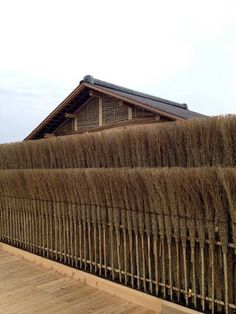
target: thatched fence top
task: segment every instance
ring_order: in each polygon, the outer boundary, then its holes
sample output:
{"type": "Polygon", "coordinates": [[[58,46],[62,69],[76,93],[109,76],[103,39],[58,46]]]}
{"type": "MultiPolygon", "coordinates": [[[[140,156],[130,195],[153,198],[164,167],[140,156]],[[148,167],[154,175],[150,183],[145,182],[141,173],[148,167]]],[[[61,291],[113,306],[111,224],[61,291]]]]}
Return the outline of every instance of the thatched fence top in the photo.
{"type": "Polygon", "coordinates": [[[236,116],[227,116],[204,119],[199,119],[177,122],[166,123],[133,128],[129,129],[115,129],[108,132],[92,133],[53,138],[34,141],[29,141],[17,143],[0,145],[0,169],[67,168],[92,168],[101,167],[105,168],[116,167],[193,167],[216,166],[235,166],[236,160],[236,116]]]}

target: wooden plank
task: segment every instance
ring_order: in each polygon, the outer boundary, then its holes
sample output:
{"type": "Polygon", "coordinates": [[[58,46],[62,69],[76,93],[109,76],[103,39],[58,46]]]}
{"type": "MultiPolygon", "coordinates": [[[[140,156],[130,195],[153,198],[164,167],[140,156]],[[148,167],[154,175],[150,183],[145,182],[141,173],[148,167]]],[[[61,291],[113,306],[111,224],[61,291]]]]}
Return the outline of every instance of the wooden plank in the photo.
{"type": "MultiPolygon", "coordinates": [[[[109,294],[135,304],[144,311],[139,313],[164,313],[163,310],[171,308],[182,313],[197,314],[198,312],[164,300],[149,295],[104,279],[88,273],[84,272],[78,270],[33,254],[0,242],[0,257],[2,253],[2,251],[7,252],[31,262],[35,264],[32,267],[36,265],[43,267],[51,271],[54,271],[69,278],[65,278],[65,280],[73,279],[78,281],[78,285],[84,284],[97,289],[101,290],[106,293],[105,299],[112,298],[107,295],[109,294]]],[[[56,295],[59,290],[52,289],[53,285],[54,284],[49,282],[41,286],[46,290],[47,285],[52,296],[54,294],[56,295]]],[[[64,281],[56,279],[57,283],[60,284],[64,281]]],[[[27,277],[27,273],[23,272],[23,278],[27,277]]],[[[27,264],[28,273],[30,273],[30,266],[27,264]]],[[[19,267],[20,263],[16,260],[15,264],[19,267]]],[[[15,266],[16,274],[20,269],[15,266]]],[[[88,309],[84,308],[85,304],[82,307],[85,313],[88,309]]],[[[117,308],[114,301],[114,306],[113,311],[117,308]]],[[[36,284],[38,289],[40,289],[40,284],[36,284]]],[[[105,307],[105,302],[104,305],[104,312],[107,313],[105,307]]],[[[78,303],[80,298],[78,293],[78,303]]],[[[56,300],[61,299],[56,296],[56,300]]],[[[39,270],[37,266],[37,275],[39,270]]],[[[32,280],[32,276],[30,276],[30,280],[32,280]]],[[[136,309],[133,313],[137,313],[136,309]]],[[[132,311],[128,311],[126,312],[132,313],[132,311]]],[[[98,302],[101,302],[100,298],[98,302]]],[[[92,301],[88,301],[89,304],[92,301]]],[[[51,308],[51,302],[49,308],[51,308]]],[[[63,308],[63,310],[67,308],[63,308]]],[[[1,311],[1,304],[0,309],[1,311]]]]}
{"type": "MultiPolygon", "coordinates": [[[[125,301],[120,298],[108,294],[83,283],[61,275],[54,272],[53,270],[45,269],[22,259],[21,257],[27,258],[29,256],[20,254],[22,252],[14,252],[19,258],[4,251],[0,250],[0,313],[8,314],[19,313],[34,313],[36,310],[40,313],[106,313],[121,313],[125,312],[133,314],[139,313],[153,314],[156,313],[147,309],[125,301]]],[[[0,246],[7,250],[5,246],[0,244],[0,246]]],[[[13,248],[9,251],[13,252],[13,248]]]]}

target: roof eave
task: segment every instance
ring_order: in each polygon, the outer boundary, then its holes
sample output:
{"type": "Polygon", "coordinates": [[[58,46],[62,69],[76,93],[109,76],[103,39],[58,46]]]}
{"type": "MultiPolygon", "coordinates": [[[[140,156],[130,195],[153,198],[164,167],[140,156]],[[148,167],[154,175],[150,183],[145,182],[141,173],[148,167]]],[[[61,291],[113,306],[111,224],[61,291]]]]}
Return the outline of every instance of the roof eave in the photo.
{"type": "Polygon", "coordinates": [[[87,83],[82,81],[62,102],[29,134],[24,140],[24,141],[33,139],[36,134],[41,131],[43,127],[45,127],[50,120],[57,114],[71,101],[76,97],[78,96],[80,92],[86,88],[89,88],[99,92],[101,92],[109,96],[114,97],[115,97],[120,100],[147,110],[154,113],[168,118],[172,120],[185,120],[185,118],[177,116],[161,110],[154,108],[150,107],[150,106],[140,102],[133,100],[128,97],[122,96],[112,91],[108,91],[99,86],[99,87],[93,84],[87,83]]]}
{"type": "Polygon", "coordinates": [[[87,87],[84,85],[86,84],[82,83],[76,87],[58,106],[37,126],[24,140],[24,141],[33,139],[33,138],[52,118],[58,113],[72,100],[83,90],[87,87]]]}

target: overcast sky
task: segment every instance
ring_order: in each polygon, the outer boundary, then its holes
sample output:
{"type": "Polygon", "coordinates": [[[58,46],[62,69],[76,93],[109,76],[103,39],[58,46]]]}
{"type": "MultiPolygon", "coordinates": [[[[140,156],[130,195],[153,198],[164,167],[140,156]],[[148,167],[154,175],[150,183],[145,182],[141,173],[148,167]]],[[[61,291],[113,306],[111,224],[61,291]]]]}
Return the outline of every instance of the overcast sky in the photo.
{"type": "Polygon", "coordinates": [[[0,0],[0,143],[23,140],[79,83],[86,74],[90,74],[97,78],[189,105],[189,109],[208,115],[236,113],[236,0],[230,0],[148,0],[144,1],[126,0],[113,1],[109,0],[90,1],[56,0],[28,0],[0,0]]]}

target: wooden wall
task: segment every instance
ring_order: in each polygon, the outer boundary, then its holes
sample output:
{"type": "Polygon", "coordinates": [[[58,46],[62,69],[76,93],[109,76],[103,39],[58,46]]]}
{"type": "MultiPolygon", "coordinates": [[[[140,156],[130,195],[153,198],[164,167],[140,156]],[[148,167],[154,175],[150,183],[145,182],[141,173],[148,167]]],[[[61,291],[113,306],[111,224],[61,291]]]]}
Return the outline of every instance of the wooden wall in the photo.
{"type": "Polygon", "coordinates": [[[140,123],[142,123],[142,119],[154,118],[155,116],[152,112],[133,106],[132,107],[128,104],[123,102],[116,98],[105,95],[101,95],[100,97],[91,97],[88,102],[87,102],[74,113],[78,116],[75,118],[69,118],[60,126],[57,129],[54,133],[56,136],[70,134],[76,132],[82,132],[86,131],[103,126],[110,126],[113,124],[115,125],[119,123],[135,119],[140,119],[140,123]]]}

